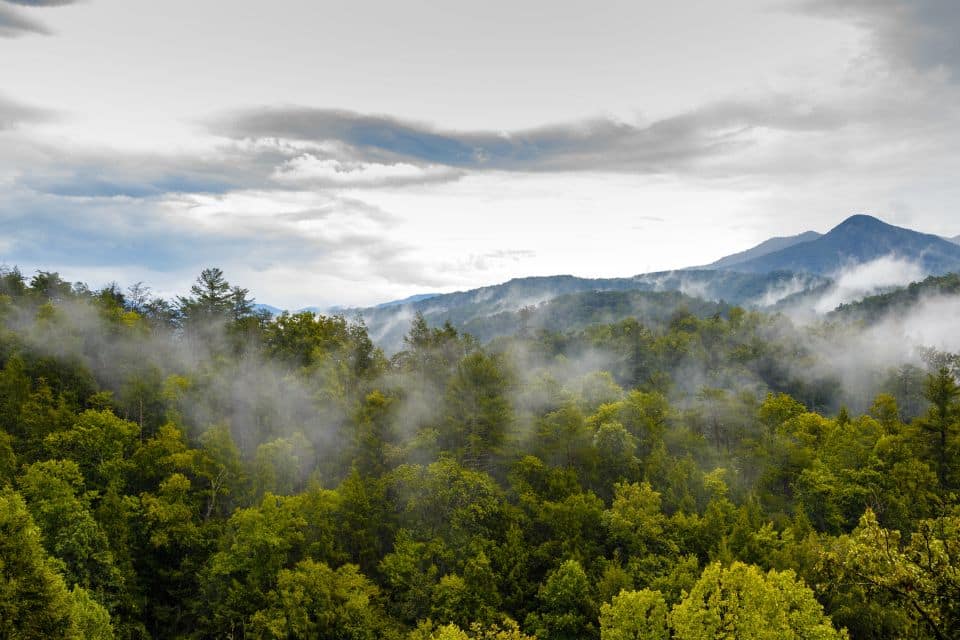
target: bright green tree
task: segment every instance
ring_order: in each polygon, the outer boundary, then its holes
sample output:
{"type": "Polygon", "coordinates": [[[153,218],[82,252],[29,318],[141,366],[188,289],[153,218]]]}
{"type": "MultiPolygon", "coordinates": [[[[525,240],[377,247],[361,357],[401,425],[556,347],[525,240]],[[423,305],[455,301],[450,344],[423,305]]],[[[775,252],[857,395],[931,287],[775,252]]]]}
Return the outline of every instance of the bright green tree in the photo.
{"type": "Polygon", "coordinates": [[[71,616],[82,640],[114,640],[115,636],[109,613],[87,591],[76,584],[70,593],[71,616]]]}
{"type": "Polygon", "coordinates": [[[640,591],[623,591],[610,602],[603,605],[600,611],[600,640],[668,640],[669,634],[667,623],[667,606],[662,593],[645,589],[640,591]]]}
{"type": "Polygon", "coordinates": [[[324,563],[306,559],[289,569],[281,570],[278,575],[276,588],[267,595],[267,606],[253,614],[246,635],[252,638],[309,638],[347,640],[375,640],[385,637],[389,624],[380,606],[378,589],[363,576],[355,565],[346,565],[334,570],[324,563]]]}
{"type": "Polygon", "coordinates": [[[110,486],[121,490],[133,465],[129,459],[138,443],[140,428],[136,423],[120,419],[108,410],[101,411],[89,410],[79,415],[70,429],[55,432],[47,436],[44,443],[52,457],[75,460],[88,483],[102,491],[110,486]]]}
{"type": "Polygon", "coordinates": [[[756,640],[837,640],[846,638],[846,632],[836,630],[809,588],[789,570],[781,572],[772,570],[765,574],[756,567],[735,561],[730,567],[723,567],[719,562],[708,566],[690,592],[670,613],[670,622],[676,640],[712,640],[716,638],[750,638],[756,640]]]}
{"type": "Polygon", "coordinates": [[[960,625],[960,516],[947,516],[918,522],[915,531],[908,537],[902,536],[900,531],[881,528],[873,511],[868,509],[852,534],[839,537],[823,555],[822,562],[830,577],[841,584],[853,587],[898,609],[939,640],[951,638],[960,625]]]}

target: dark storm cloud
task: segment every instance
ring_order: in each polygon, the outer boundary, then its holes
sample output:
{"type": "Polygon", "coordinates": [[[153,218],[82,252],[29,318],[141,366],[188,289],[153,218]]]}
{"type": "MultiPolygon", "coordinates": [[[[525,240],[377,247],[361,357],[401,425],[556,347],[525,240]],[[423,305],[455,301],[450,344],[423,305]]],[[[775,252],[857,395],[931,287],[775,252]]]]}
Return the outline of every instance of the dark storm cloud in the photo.
{"type": "Polygon", "coordinates": [[[750,143],[749,134],[759,128],[794,131],[834,129],[846,123],[839,111],[808,106],[797,100],[777,98],[760,102],[724,102],[643,125],[599,119],[506,132],[445,130],[388,116],[374,116],[339,110],[307,108],[270,108],[235,112],[212,124],[214,132],[240,139],[277,138],[344,145],[361,160],[381,162],[400,161],[468,169],[535,171],[595,171],[657,172],[674,170],[723,154],[750,143]]]}
{"type": "Polygon", "coordinates": [[[48,34],[49,32],[42,24],[30,19],[17,10],[13,8],[0,4],[0,38],[13,38],[32,33],[37,34],[48,34]]]}
{"type": "Polygon", "coordinates": [[[923,71],[941,68],[949,71],[954,81],[960,77],[960,3],[955,0],[810,0],[802,5],[807,9],[822,14],[851,20],[873,32],[877,48],[892,60],[902,62],[923,71]]]}

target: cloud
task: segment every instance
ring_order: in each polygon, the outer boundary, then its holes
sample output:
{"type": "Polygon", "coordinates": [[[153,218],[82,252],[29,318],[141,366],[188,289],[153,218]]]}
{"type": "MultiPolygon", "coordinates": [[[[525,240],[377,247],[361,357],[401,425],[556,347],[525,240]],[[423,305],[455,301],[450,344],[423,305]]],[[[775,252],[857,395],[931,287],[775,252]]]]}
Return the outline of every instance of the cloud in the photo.
{"type": "Polygon", "coordinates": [[[41,24],[25,16],[19,11],[13,8],[0,4],[0,38],[14,38],[33,33],[36,34],[49,34],[49,30],[41,24]]]}
{"type": "Polygon", "coordinates": [[[832,276],[834,284],[814,305],[815,312],[826,313],[836,308],[842,303],[846,303],[887,290],[921,280],[926,274],[921,266],[910,261],[893,255],[889,255],[864,263],[858,264],[842,270],[832,276]]]}
{"type": "Polygon", "coordinates": [[[641,125],[602,118],[504,132],[482,130],[468,131],[444,130],[427,124],[381,115],[369,115],[340,110],[303,107],[278,107],[236,111],[211,122],[212,131],[236,139],[254,140],[272,138],[308,142],[333,148],[357,161],[397,166],[446,167],[467,170],[546,171],[600,171],[657,173],[676,170],[736,151],[755,142],[752,134],[761,129],[788,131],[820,131],[838,128],[847,123],[843,112],[778,95],[765,100],[717,102],[693,111],[641,125]]]}
{"type": "MultiPolygon", "coordinates": [[[[61,196],[146,198],[179,193],[221,194],[244,189],[306,190],[330,188],[374,188],[433,183],[458,179],[464,172],[449,167],[402,163],[385,163],[357,160],[320,145],[294,143],[281,140],[243,140],[217,144],[202,152],[164,154],[102,148],[68,148],[21,136],[16,140],[9,140],[7,149],[0,148],[0,176],[5,164],[16,176],[16,183],[38,192],[61,196]],[[14,171],[26,167],[30,171],[14,171]]],[[[19,122],[47,117],[46,112],[28,109],[0,100],[0,130],[19,122]]]]}
{"type": "Polygon", "coordinates": [[[305,153],[288,160],[274,170],[272,177],[280,183],[303,187],[315,186],[362,187],[400,185],[414,183],[419,184],[437,181],[447,181],[461,176],[462,172],[444,166],[432,165],[422,166],[405,162],[390,163],[347,161],[305,153]]]}
{"type": "Polygon", "coordinates": [[[43,121],[49,119],[52,115],[50,111],[22,104],[4,97],[0,94],[0,131],[14,128],[22,124],[26,123],[43,121]]]}
{"type": "Polygon", "coordinates": [[[892,60],[906,64],[920,71],[945,70],[956,80],[960,69],[960,40],[956,37],[960,29],[960,5],[954,0],[810,0],[801,4],[805,9],[821,14],[851,20],[869,30],[879,51],[892,60]]]}
{"type": "Polygon", "coordinates": [[[17,184],[36,192],[58,196],[91,198],[103,197],[151,198],[167,194],[189,193],[208,194],[276,186],[270,177],[276,166],[286,161],[291,155],[277,149],[252,149],[247,145],[225,145],[200,153],[167,154],[57,145],[24,136],[9,139],[6,148],[0,149],[0,176],[6,166],[17,184]]]}
{"type": "Polygon", "coordinates": [[[63,6],[77,3],[81,0],[6,0],[7,2],[24,6],[33,7],[48,7],[63,6]]]}
{"type": "Polygon", "coordinates": [[[69,279],[86,279],[106,272],[121,280],[129,273],[151,281],[159,290],[176,291],[186,286],[202,265],[218,264],[240,275],[235,279],[254,290],[259,298],[276,304],[329,303],[367,303],[378,291],[385,296],[398,285],[426,288],[452,285],[457,275],[437,271],[420,253],[393,234],[398,221],[386,211],[356,199],[328,194],[285,191],[236,191],[224,194],[179,194],[132,198],[127,196],[97,197],[62,196],[32,191],[21,186],[5,190],[0,198],[0,226],[6,230],[0,249],[0,264],[18,264],[27,269],[58,269],[69,279]]]}

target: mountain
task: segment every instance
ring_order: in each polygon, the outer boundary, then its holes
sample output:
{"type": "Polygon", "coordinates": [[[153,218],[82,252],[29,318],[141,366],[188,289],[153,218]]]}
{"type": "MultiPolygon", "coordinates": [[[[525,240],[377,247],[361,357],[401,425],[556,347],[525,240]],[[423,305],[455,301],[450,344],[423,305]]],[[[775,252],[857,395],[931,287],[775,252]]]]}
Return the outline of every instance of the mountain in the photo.
{"type": "Polygon", "coordinates": [[[713,313],[731,304],[784,310],[810,307],[810,312],[840,285],[827,277],[847,267],[890,255],[916,263],[929,275],[960,270],[960,245],[942,238],[890,225],[869,215],[851,216],[824,235],[811,231],[793,236],[772,238],[752,248],[723,258],[705,267],[645,274],[621,278],[580,278],[570,275],[518,278],[501,284],[446,294],[422,294],[365,308],[334,307],[321,312],[363,318],[372,339],[389,353],[400,349],[416,313],[422,314],[430,325],[437,326],[447,322],[484,340],[517,331],[521,324],[529,328],[574,329],[593,322],[612,322],[631,315],[656,322],[683,306],[695,313],[713,313]],[[669,292],[675,296],[648,295],[669,292]]]}
{"type": "Polygon", "coordinates": [[[724,269],[731,268],[735,265],[802,243],[818,239],[823,235],[814,231],[808,231],[792,236],[771,238],[747,250],[727,256],[701,268],[708,269],[724,269]]]}
{"type": "Polygon", "coordinates": [[[960,244],[960,235],[958,235],[951,238],[947,238],[947,240],[956,244],[960,244]]]}
{"type": "Polygon", "coordinates": [[[960,246],[938,236],[891,225],[869,215],[853,215],[825,234],[813,240],[797,243],[782,249],[736,263],[728,268],[743,272],[759,273],[780,270],[826,275],[838,272],[842,268],[888,256],[895,256],[918,264],[927,274],[941,274],[960,270],[960,246]]]}
{"type": "Polygon", "coordinates": [[[440,294],[431,293],[429,294],[416,294],[403,299],[386,302],[376,305],[377,308],[383,308],[401,305],[406,305],[435,297],[440,294]]]}
{"type": "Polygon", "coordinates": [[[516,327],[516,318],[512,315],[525,308],[536,313],[551,301],[564,296],[580,295],[562,305],[548,307],[554,317],[540,324],[556,327],[566,324],[578,325],[579,319],[593,315],[620,320],[629,309],[643,309],[635,314],[659,317],[660,313],[649,309],[651,304],[675,304],[676,300],[667,298],[602,296],[607,292],[677,292],[690,299],[701,301],[760,306],[768,305],[791,293],[823,284],[826,280],[818,276],[777,271],[772,273],[744,273],[721,270],[682,270],[646,274],[625,278],[587,279],[569,275],[519,278],[500,284],[467,291],[435,295],[405,303],[382,305],[361,309],[345,309],[338,311],[347,317],[362,316],[374,341],[388,351],[398,351],[416,313],[421,313],[432,327],[448,321],[457,328],[473,333],[483,339],[505,334],[497,327],[516,327]]]}

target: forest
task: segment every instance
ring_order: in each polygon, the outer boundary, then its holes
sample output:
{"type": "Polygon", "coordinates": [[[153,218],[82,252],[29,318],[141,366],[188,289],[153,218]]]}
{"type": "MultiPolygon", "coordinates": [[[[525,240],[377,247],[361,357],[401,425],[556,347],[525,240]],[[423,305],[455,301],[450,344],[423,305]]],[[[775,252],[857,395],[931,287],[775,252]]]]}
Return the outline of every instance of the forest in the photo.
{"type": "Polygon", "coordinates": [[[928,348],[909,360],[883,360],[865,346],[863,318],[884,300],[804,326],[783,315],[665,295],[643,300],[657,307],[642,318],[564,324],[564,310],[593,319],[582,305],[555,305],[548,327],[526,322],[536,310],[497,318],[499,336],[483,342],[449,323],[434,326],[413,313],[401,349],[391,354],[376,346],[362,319],[306,312],[269,315],[218,268],[206,268],[185,295],[162,300],[141,284],[93,289],[42,270],[28,277],[14,267],[0,269],[0,638],[284,638],[434,640],[938,639],[960,638],[960,356],[928,348]]]}

